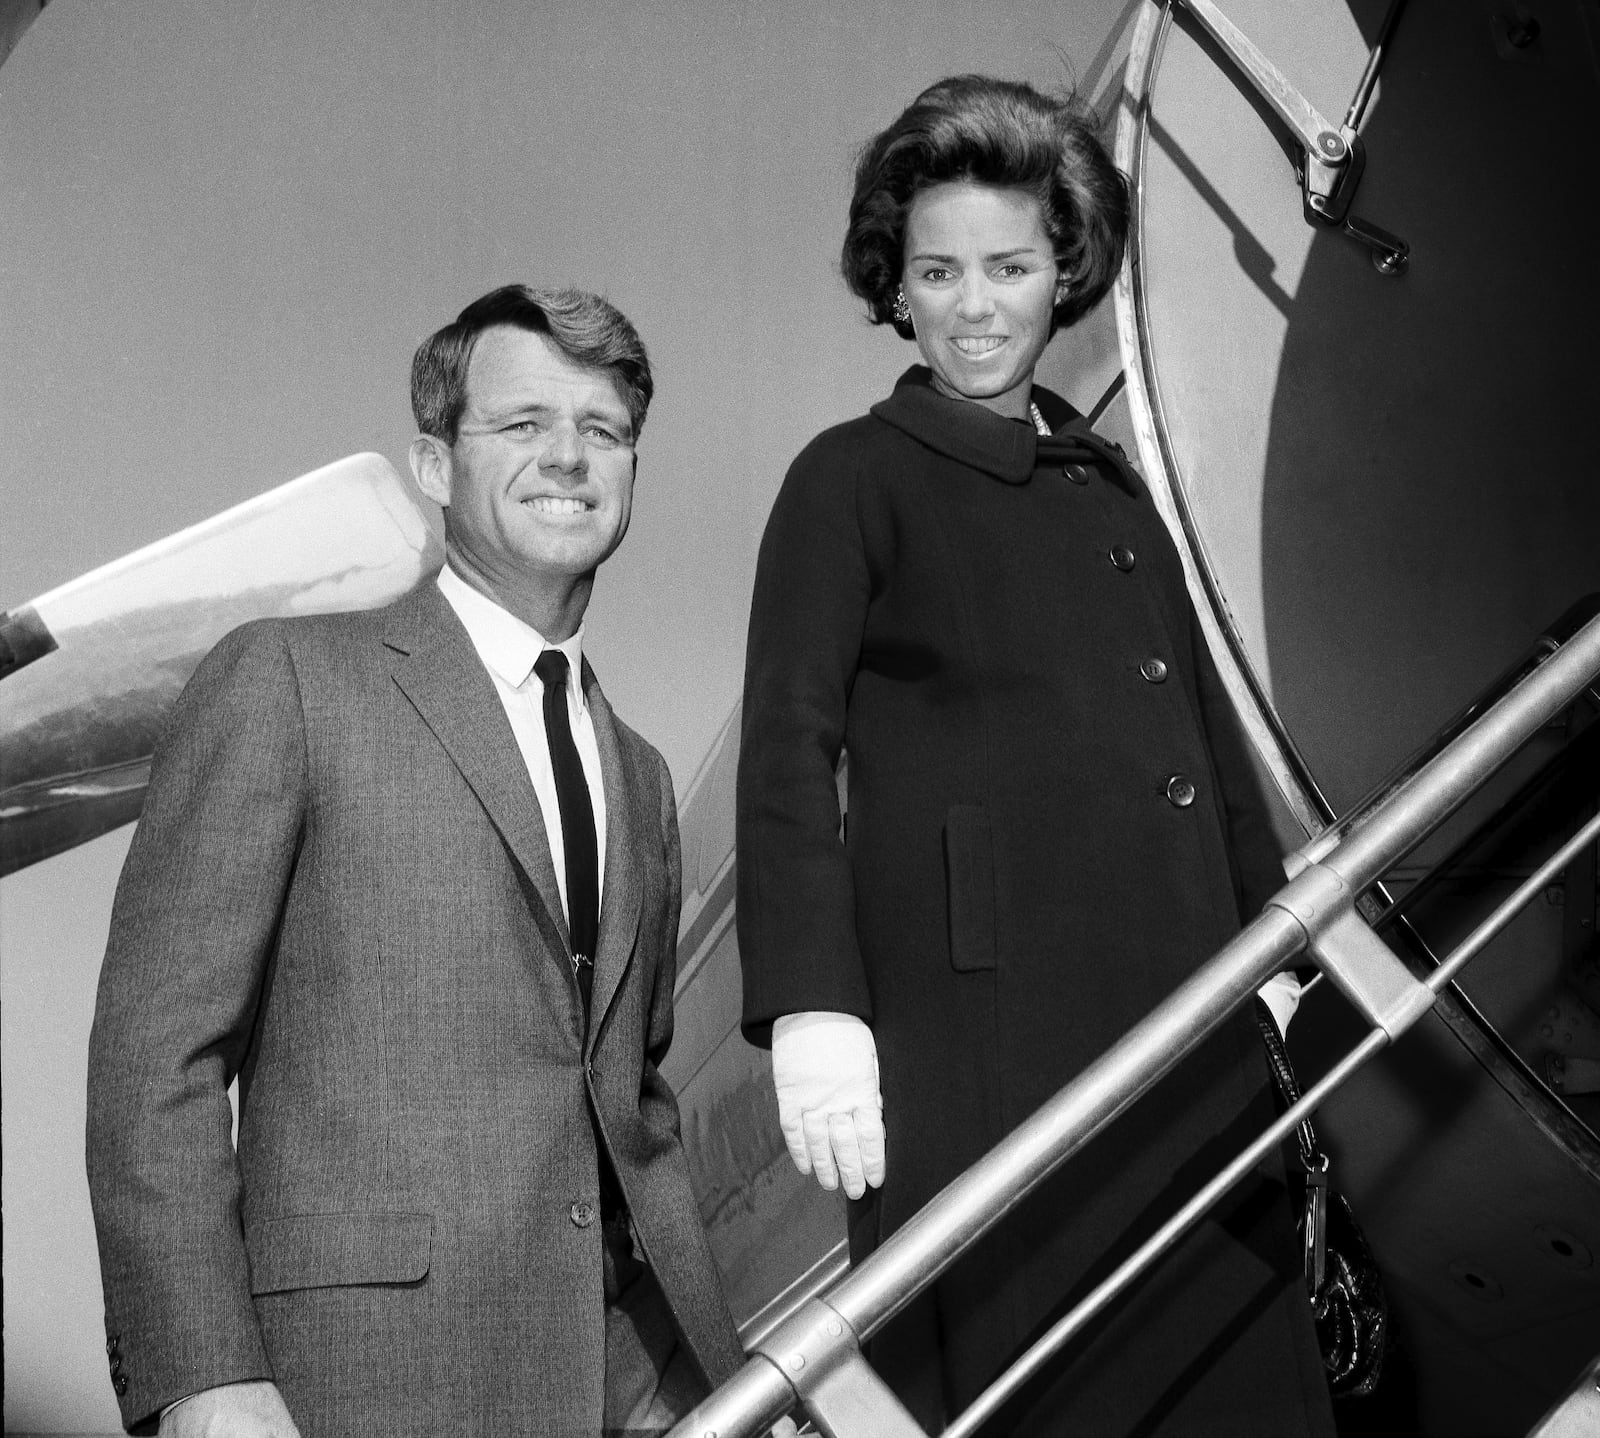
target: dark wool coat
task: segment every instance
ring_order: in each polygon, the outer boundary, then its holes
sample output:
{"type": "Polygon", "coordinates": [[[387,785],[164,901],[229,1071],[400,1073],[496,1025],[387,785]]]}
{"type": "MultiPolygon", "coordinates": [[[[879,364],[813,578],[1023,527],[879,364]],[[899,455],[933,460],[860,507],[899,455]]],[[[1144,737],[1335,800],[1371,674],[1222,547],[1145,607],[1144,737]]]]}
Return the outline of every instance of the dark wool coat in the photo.
{"type": "Polygon", "coordinates": [[[386,610],[251,624],[225,638],[201,665],[175,710],[118,891],[90,1046],[88,1170],[101,1251],[112,1378],[129,1426],[187,1393],[234,1380],[275,1378],[304,1438],[415,1434],[571,1436],[601,1429],[604,1373],[602,1245],[595,1113],[647,1255],[700,1367],[719,1380],[743,1361],[690,1189],[674,1097],[656,1069],[671,1036],[680,861],[672,787],[660,755],[613,716],[587,666],[584,674],[607,798],[607,855],[588,1037],[540,808],[493,682],[438,587],[430,582],[386,610]],[[238,1073],[241,1113],[236,1158],[225,1089],[238,1073]]]}
{"type": "MultiPolygon", "coordinates": [[[[887,1184],[852,1209],[852,1251],[867,1252],[1163,999],[1284,881],[1268,814],[1240,732],[1197,628],[1176,551],[1137,475],[1059,399],[1035,390],[1055,437],[937,393],[917,367],[868,416],[822,433],[795,461],[776,501],[760,552],[749,638],[739,781],[738,917],[747,1033],[760,1042],[784,1012],[837,1009],[867,1019],[877,1040],[888,1142],[887,1184]],[[848,751],[847,841],[840,843],[834,766],[848,751]]],[[[1272,1118],[1259,1039],[1246,1012],[1086,1150],[873,1344],[873,1359],[927,1424],[958,1413],[1017,1352],[1272,1118]]],[[[1332,1431],[1279,1165],[1235,1197],[994,1430],[1032,1433],[1298,1435],[1332,1431]]]]}

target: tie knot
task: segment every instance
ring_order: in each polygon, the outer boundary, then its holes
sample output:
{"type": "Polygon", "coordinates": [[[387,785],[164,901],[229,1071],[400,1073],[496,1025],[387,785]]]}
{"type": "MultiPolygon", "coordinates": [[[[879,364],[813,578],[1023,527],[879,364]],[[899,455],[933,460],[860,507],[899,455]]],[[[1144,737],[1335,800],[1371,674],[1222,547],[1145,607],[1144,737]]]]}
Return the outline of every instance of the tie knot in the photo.
{"type": "Polygon", "coordinates": [[[547,688],[554,686],[564,686],[569,672],[569,662],[565,653],[558,649],[551,648],[543,651],[538,658],[534,666],[534,671],[547,688]]]}

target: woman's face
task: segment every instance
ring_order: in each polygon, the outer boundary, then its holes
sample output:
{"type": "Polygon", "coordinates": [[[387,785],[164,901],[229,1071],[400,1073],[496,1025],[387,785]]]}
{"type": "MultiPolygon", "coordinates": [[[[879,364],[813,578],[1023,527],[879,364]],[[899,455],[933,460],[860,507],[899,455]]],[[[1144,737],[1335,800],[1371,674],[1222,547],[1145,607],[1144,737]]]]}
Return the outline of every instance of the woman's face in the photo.
{"type": "Polygon", "coordinates": [[[914,196],[907,218],[902,282],[919,350],[933,372],[935,388],[949,397],[972,400],[1009,417],[1026,417],[1033,372],[1050,336],[1051,318],[1057,296],[1058,268],[1037,200],[1025,192],[968,182],[950,182],[929,187],[914,196]]]}

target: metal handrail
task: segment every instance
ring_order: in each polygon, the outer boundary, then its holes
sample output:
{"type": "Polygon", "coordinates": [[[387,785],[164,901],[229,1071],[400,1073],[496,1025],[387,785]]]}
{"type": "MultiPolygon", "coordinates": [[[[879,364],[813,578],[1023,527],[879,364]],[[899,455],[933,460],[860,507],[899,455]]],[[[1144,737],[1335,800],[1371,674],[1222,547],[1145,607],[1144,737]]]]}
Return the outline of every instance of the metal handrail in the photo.
{"type": "MultiPolygon", "coordinates": [[[[1423,983],[1358,917],[1355,899],[1450,816],[1528,740],[1576,698],[1600,671],[1600,621],[1593,619],[1428,763],[1357,820],[1317,837],[1294,857],[1296,873],[1259,916],[1152,1012],[975,1165],[959,1176],[822,1298],[812,1300],[764,1341],[739,1373],[671,1430],[671,1438],[742,1438],[762,1431],[801,1401],[827,1434],[921,1432],[861,1361],[860,1346],[1052,1173],[1178,1064],[1274,974],[1306,952],[1375,1030],[1256,1142],[1263,1152],[1364,1063],[1428,1012],[1441,989],[1505,919],[1498,913],[1423,983]],[[879,1427],[851,1429],[831,1420],[870,1408],[879,1427]],[[839,1376],[852,1379],[854,1404],[840,1401],[839,1376]],[[885,1419],[884,1399],[899,1412],[885,1419]]],[[[1594,823],[1563,847],[1558,859],[1589,840],[1594,823]]],[[[1185,1216],[1224,1179],[1234,1165],[1183,1210],[1185,1216]]]]}
{"type": "MultiPolygon", "coordinates": [[[[1501,834],[1510,826],[1527,821],[1531,810],[1562,793],[1576,792],[1564,787],[1574,780],[1573,768],[1595,763],[1600,742],[1600,724],[1591,724],[1586,730],[1566,739],[1561,748],[1537,767],[1518,787],[1453,843],[1449,850],[1414,878],[1403,894],[1393,899],[1372,921],[1380,933],[1410,918],[1413,911],[1458,871],[1459,867],[1493,837],[1501,834]]],[[[1436,964],[1437,956],[1428,955],[1436,964]]]]}
{"type": "MultiPolygon", "coordinates": [[[[1581,597],[1547,625],[1524,651],[1349,809],[1343,821],[1327,806],[1325,827],[1346,826],[1367,812],[1433,758],[1596,615],[1600,615],[1600,591],[1581,597]]],[[[1448,854],[1422,875],[1402,899],[1396,899],[1385,882],[1376,882],[1358,902],[1362,914],[1376,929],[1393,926],[1411,953],[1433,967],[1441,961],[1429,942],[1405,912],[1423,887],[1452,862],[1448,854]]],[[[1588,699],[1600,706],[1600,692],[1592,681],[1588,689],[1588,699]]],[[[1500,818],[1498,813],[1479,827],[1486,830],[1500,818]]],[[[1320,804],[1326,804],[1319,791],[1311,796],[1320,804]]]]}
{"type": "MultiPolygon", "coordinates": [[[[1343,831],[1405,782],[1412,774],[1438,755],[1478,719],[1554,653],[1558,652],[1580,629],[1600,613],[1600,592],[1582,596],[1540,632],[1520,655],[1442,725],[1409,756],[1368,791],[1340,818],[1329,815],[1329,827],[1336,832],[1343,831]]],[[[1572,696],[1574,701],[1584,693],[1582,688],[1572,696]]]]}
{"type": "MultiPolygon", "coordinates": [[[[942,1438],[968,1438],[1056,1352],[1069,1342],[1194,1226],[1220,1199],[1292,1134],[1319,1106],[1391,1041],[1382,1027],[1373,1030],[1113,1272],[1049,1330],[943,1433],[942,1438]]],[[[1594,817],[1572,836],[1481,923],[1424,982],[1435,996],[1542,891],[1586,846],[1600,838],[1600,815],[1594,817]]]]}

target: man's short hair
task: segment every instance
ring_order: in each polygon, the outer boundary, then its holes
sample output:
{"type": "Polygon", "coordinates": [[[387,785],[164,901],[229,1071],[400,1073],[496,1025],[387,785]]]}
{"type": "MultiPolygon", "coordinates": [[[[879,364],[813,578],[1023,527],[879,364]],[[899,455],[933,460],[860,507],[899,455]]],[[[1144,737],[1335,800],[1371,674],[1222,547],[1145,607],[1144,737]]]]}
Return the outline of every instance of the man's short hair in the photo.
{"type": "Polygon", "coordinates": [[[635,440],[641,431],[653,392],[653,380],[646,350],[631,322],[602,296],[572,288],[535,288],[508,284],[473,301],[452,322],[424,340],[413,357],[411,372],[412,409],[420,431],[454,444],[467,400],[467,371],[479,335],[496,326],[510,326],[543,335],[571,362],[585,368],[608,371],[618,380],[628,408],[635,440]]]}

